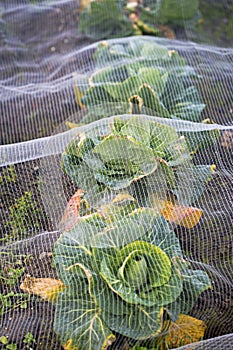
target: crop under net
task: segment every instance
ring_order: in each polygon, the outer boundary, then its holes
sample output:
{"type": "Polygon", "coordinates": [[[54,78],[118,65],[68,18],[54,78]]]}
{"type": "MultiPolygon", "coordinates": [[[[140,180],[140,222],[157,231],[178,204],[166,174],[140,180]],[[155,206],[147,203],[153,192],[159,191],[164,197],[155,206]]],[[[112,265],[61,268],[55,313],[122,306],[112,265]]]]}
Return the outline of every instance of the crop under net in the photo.
{"type": "MultiPolygon", "coordinates": [[[[60,278],[64,275],[60,267],[64,262],[62,257],[67,253],[65,238],[74,231],[82,246],[92,249],[98,262],[100,249],[115,249],[120,252],[123,246],[144,241],[143,231],[153,216],[156,223],[159,217],[167,228],[172,231],[184,259],[195,270],[200,270],[207,275],[212,286],[201,293],[188,314],[206,323],[205,339],[189,345],[180,345],[179,349],[231,349],[233,341],[233,323],[232,178],[233,120],[232,113],[233,51],[229,48],[221,48],[185,41],[142,36],[93,42],[93,37],[77,33],[76,23],[80,13],[80,6],[77,1],[33,2],[10,2],[2,4],[1,35],[0,106],[1,116],[1,222],[0,253],[2,264],[1,271],[0,302],[2,306],[0,313],[1,337],[23,349],[25,345],[25,334],[32,333],[36,341],[30,345],[33,349],[62,349],[61,344],[72,347],[61,329],[66,320],[62,307],[67,303],[61,297],[59,307],[32,294],[24,293],[20,287],[26,278],[60,278]],[[89,226],[81,230],[75,214],[83,216],[82,222],[97,213],[108,231],[112,221],[120,228],[111,236],[102,235],[102,230],[89,226]],[[196,211],[189,221],[171,215],[171,210],[187,211],[191,209],[196,211]],[[71,214],[72,198],[80,210],[71,214]],[[116,202],[124,211],[116,214],[113,209],[116,202]],[[79,189],[83,190],[81,204],[76,201],[79,189]],[[136,222],[130,221],[134,212],[138,215],[136,222]],[[140,232],[132,227],[140,221],[140,232]],[[78,149],[79,165],[73,145],[78,149]]],[[[128,349],[140,340],[140,331],[135,324],[135,340],[128,330],[109,345],[109,349],[128,349]]],[[[192,30],[187,22],[184,39],[193,39],[192,30]]],[[[110,270],[106,268],[100,274],[110,285],[110,270]]],[[[125,293],[111,285],[110,290],[125,300],[125,293]]],[[[103,310],[106,306],[98,294],[97,288],[94,293],[103,310]]],[[[121,328],[112,326],[114,335],[121,334],[121,328]]],[[[104,324],[111,319],[104,315],[104,324]]]]}

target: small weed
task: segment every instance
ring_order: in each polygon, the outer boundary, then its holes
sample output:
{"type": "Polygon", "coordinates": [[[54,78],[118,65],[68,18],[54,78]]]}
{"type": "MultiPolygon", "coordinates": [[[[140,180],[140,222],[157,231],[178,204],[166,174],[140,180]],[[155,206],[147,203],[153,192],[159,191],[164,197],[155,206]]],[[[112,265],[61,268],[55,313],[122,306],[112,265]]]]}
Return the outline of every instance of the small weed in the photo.
{"type": "Polygon", "coordinates": [[[37,208],[37,203],[33,200],[33,196],[31,192],[25,192],[25,194],[19,198],[15,200],[15,203],[9,207],[9,218],[11,219],[6,222],[6,226],[11,230],[11,234],[1,239],[10,243],[16,239],[22,238],[29,229],[36,228],[40,226],[39,218],[41,214],[41,209],[37,208]]]}
{"type": "Polygon", "coordinates": [[[8,340],[6,336],[1,336],[0,339],[0,343],[4,345],[6,345],[8,342],[8,340]]]}
{"type": "Polygon", "coordinates": [[[24,272],[25,268],[13,268],[9,267],[7,271],[7,278],[1,275],[0,274],[0,279],[3,280],[4,283],[8,285],[14,285],[24,272]]]}
{"type": "Polygon", "coordinates": [[[32,333],[28,332],[24,337],[23,342],[25,345],[25,349],[30,349],[33,344],[36,344],[36,341],[32,333]]]}
{"type": "Polygon", "coordinates": [[[13,343],[9,343],[8,341],[8,337],[4,336],[1,336],[0,339],[0,344],[2,344],[6,346],[3,348],[10,350],[17,350],[17,345],[13,343]]]}
{"type": "Polygon", "coordinates": [[[14,286],[25,271],[25,266],[28,262],[32,260],[32,256],[30,255],[14,255],[13,253],[9,252],[0,252],[1,263],[0,274],[0,279],[1,285],[14,286]]]}
{"type": "Polygon", "coordinates": [[[6,294],[4,294],[0,293],[0,316],[1,316],[6,313],[13,310],[14,309],[19,308],[23,309],[27,308],[27,303],[30,298],[30,296],[29,294],[19,293],[14,293],[13,291],[6,294]]]}
{"type": "Polygon", "coordinates": [[[17,179],[17,177],[14,165],[10,165],[9,167],[3,169],[2,174],[0,174],[0,185],[4,184],[5,183],[15,183],[17,179]]]}
{"type": "Polygon", "coordinates": [[[17,176],[16,171],[14,165],[9,165],[11,166],[2,169],[0,173],[0,194],[1,196],[5,196],[8,195],[9,191],[9,188],[13,186],[13,184],[15,184],[17,180],[17,176]]]}
{"type": "Polygon", "coordinates": [[[17,345],[13,343],[9,344],[6,346],[6,349],[11,350],[17,350],[17,345]]]}
{"type": "MultiPolygon", "coordinates": [[[[24,349],[28,349],[31,350],[34,343],[35,344],[36,344],[36,340],[33,335],[33,334],[29,332],[24,336],[23,341],[24,345],[24,349]]],[[[18,349],[17,344],[13,343],[9,343],[8,337],[6,336],[1,336],[0,339],[0,344],[5,345],[4,349],[12,350],[16,350],[18,349]]]]}

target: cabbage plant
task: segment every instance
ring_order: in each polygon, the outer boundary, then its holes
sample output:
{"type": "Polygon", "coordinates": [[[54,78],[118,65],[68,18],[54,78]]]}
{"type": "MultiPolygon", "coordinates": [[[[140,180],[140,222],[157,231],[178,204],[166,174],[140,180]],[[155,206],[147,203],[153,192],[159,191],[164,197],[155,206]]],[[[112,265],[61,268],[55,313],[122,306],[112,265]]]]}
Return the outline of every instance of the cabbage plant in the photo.
{"type": "MultiPolygon", "coordinates": [[[[148,38],[137,38],[137,40],[113,43],[114,42],[104,42],[100,43],[93,56],[95,64],[95,70],[89,80],[89,86],[80,87],[80,98],[79,105],[86,109],[86,114],[81,118],[81,123],[87,123],[114,115],[127,114],[145,114],[164,118],[185,120],[194,122],[213,123],[210,119],[203,120],[201,116],[205,106],[194,83],[198,80],[201,80],[201,76],[197,74],[193,68],[187,65],[185,59],[176,52],[156,43],[148,38]]],[[[186,132],[187,141],[190,151],[194,153],[200,148],[205,149],[219,138],[219,130],[210,130],[205,132],[196,132],[194,136],[192,132],[186,132]]]]}
{"type": "MultiPolygon", "coordinates": [[[[140,35],[145,34],[159,36],[163,34],[163,26],[157,25],[160,23],[174,23],[184,27],[184,21],[194,19],[193,25],[197,19],[195,16],[197,14],[198,6],[198,0],[168,0],[126,1],[128,0],[96,0],[92,1],[81,1],[81,9],[78,29],[79,33],[84,34],[94,40],[107,39],[132,35],[140,35]]],[[[172,29],[169,30],[173,33],[172,29]]],[[[167,36],[165,31],[165,36],[167,36]]]]}
{"type": "Polygon", "coordinates": [[[62,165],[64,170],[79,187],[86,192],[86,197],[92,206],[98,206],[103,197],[126,190],[139,200],[142,206],[149,205],[150,195],[156,192],[163,200],[169,192],[173,199],[184,205],[191,205],[202,195],[206,183],[212,176],[213,171],[211,165],[194,165],[188,147],[185,137],[178,135],[174,128],[167,125],[158,123],[148,118],[140,116],[134,116],[126,119],[115,118],[113,123],[109,125],[109,129],[100,135],[86,134],[79,135],[70,142],[62,156],[62,165]]]}
{"type": "Polygon", "coordinates": [[[59,276],[65,286],[64,290],[60,293],[55,305],[56,309],[54,327],[64,347],[69,349],[92,350],[106,349],[115,339],[116,335],[121,335],[138,343],[152,337],[161,336],[171,321],[176,321],[179,314],[186,314],[190,311],[200,294],[212,285],[205,271],[191,269],[191,265],[184,259],[179,242],[174,233],[167,224],[166,220],[150,208],[140,207],[133,197],[126,194],[115,197],[113,201],[91,214],[80,217],[79,221],[69,230],[64,232],[56,243],[54,251],[54,263],[59,276]]]}
{"type": "Polygon", "coordinates": [[[116,106],[123,112],[117,114],[140,112],[146,114],[175,119],[177,118],[194,121],[199,120],[200,115],[205,106],[202,102],[198,92],[194,84],[194,79],[201,78],[195,72],[176,51],[169,49],[150,40],[141,39],[120,43],[103,43],[99,45],[94,55],[96,69],[89,80],[89,88],[85,91],[81,102],[87,107],[89,112],[82,121],[87,122],[98,118],[98,113],[92,113],[93,106],[102,105],[107,116],[109,116],[110,110],[103,106],[108,103],[112,106],[116,106]]]}

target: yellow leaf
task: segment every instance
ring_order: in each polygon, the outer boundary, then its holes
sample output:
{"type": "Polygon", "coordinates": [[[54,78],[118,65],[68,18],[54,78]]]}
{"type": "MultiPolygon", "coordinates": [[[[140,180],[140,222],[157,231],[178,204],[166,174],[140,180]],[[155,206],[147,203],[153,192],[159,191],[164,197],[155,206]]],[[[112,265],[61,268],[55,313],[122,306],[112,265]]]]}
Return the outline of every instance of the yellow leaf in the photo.
{"type": "Polygon", "coordinates": [[[206,328],[206,324],[202,321],[187,315],[183,315],[181,314],[178,319],[177,322],[171,322],[171,324],[168,335],[165,338],[165,343],[168,348],[174,348],[179,347],[182,345],[186,345],[199,341],[203,339],[206,328]]]}
{"type": "MultiPolygon", "coordinates": [[[[114,342],[116,338],[115,335],[111,334],[106,338],[101,350],[107,350],[108,347],[114,342]]],[[[62,345],[64,349],[65,350],[78,350],[78,347],[74,346],[72,346],[72,339],[69,339],[66,344],[64,344],[62,345]]]]}
{"type": "Polygon", "coordinates": [[[65,287],[62,281],[60,280],[55,279],[51,278],[38,278],[27,276],[23,282],[20,286],[20,287],[23,291],[28,293],[37,295],[48,301],[53,302],[55,302],[58,296],[58,293],[62,291],[65,287]]]}
{"type": "Polygon", "coordinates": [[[188,207],[177,204],[172,203],[171,201],[167,200],[156,199],[156,197],[151,197],[151,200],[153,207],[157,209],[164,218],[168,221],[179,225],[188,228],[192,228],[197,225],[202,215],[202,210],[198,208],[194,207],[188,207]]]}
{"type": "Polygon", "coordinates": [[[78,86],[75,85],[74,88],[75,98],[78,105],[81,109],[85,109],[85,106],[81,101],[83,95],[81,91],[79,90],[78,86]]]}
{"type": "Polygon", "coordinates": [[[78,124],[67,121],[65,123],[68,129],[71,129],[76,127],[80,125],[78,124]]]}
{"type": "Polygon", "coordinates": [[[82,10],[86,7],[89,8],[90,6],[91,0],[80,0],[80,10],[82,10]]]}
{"type": "Polygon", "coordinates": [[[116,339],[115,335],[111,334],[106,338],[101,350],[106,350],[109,346],[113,345],[112,344],[116,339]]]}
{"type": "Polygon", "coordinates": [[[72,339],[69,339],[66,344],[62,345],[64,349],[65,350],[77,350],[78,348],[77,347],[73,347],[72,344],[72,339]]]}

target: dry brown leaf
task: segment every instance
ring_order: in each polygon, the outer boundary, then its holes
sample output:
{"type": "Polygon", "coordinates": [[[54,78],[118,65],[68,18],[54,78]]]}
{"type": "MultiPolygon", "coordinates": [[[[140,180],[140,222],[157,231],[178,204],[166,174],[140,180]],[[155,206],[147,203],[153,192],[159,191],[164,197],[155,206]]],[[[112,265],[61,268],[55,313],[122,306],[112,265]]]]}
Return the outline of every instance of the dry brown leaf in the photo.
{"type": "Polygon", "coordinates": [[[229,149],[233,149],[233,132],[231,131],[224,131],[222,134],[221,142],[221,146],[225,148],[231,150],[229,149]]]}
{"type": "Polygon", "coordinates": [[[176,37],[176,36],[174,31],[168,26],[163,25],[159,25],[157,24],[158,29],[160,30],[165,38],[172,39],[172,40],[177,38],[176,37]]]}
{"type": "Polygon", "coordinates": [[[27,276],[23,282],[20,286],[20,287],[24,292],[37,295],[46,300],[52,302],[56,301],[59,292],[61,292],[65,287],[62,281],[60,280],[55,279],[51,278],[38,278],[27,276]]]}
{"type": "Polygon", "coordinates": [[[84,193],[81,189],[80,189],[76,191],[76,192],[70,199],[68,202],[65,210],[61,220],[61,228],[64,230],[69,230],[74,226],[76,225],[80,217],[79,212],[81,200],[84,193]]]}
{"type": "Polygon", "coordinates": [[[166,346],[169,348],[174,348],[179,347],[182,345],[186,345],[199,341],[203,339],[206,328],[206,324],[202,321],[197,319],[190,316],[181,314],[178,319],[177,322],[172,322],[171,325],[169,332],[165,339],[166,346]]]}

